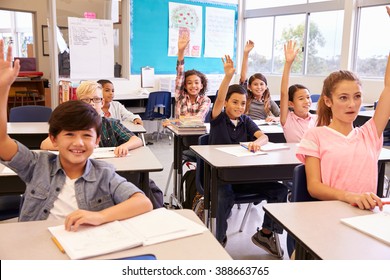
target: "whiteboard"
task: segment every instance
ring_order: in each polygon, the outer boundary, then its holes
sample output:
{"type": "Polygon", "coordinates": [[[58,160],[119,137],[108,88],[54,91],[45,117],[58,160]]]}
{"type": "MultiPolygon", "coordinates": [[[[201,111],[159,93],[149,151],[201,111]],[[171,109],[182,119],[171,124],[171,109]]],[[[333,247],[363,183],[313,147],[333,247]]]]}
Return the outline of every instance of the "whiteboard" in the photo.
{"type": "Polygon", "coordinates": [[[113,24],[111,20],[106,20],[68,17],[69,38],[70,58],[71,73],[70,75],[71,79],[108,79],[114,77],[114,53],[113,24]]]}

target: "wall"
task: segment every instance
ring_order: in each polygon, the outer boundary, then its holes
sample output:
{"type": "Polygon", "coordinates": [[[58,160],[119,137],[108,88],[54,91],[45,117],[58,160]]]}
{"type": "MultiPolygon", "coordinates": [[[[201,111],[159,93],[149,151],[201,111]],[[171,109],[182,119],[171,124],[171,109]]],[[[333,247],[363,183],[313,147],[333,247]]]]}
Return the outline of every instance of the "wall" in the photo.
{"type": "MultiPolygon", "coordinates": [[[[35,53],[38,54],[37,58],[39,70],[44,72],[44,78],[50,78],[50,68],[49,57],[42,55],[42,48],[41,44],[42,40],[41,25],[46,25],[47,7],[47,0],[23,1],[25,0],[0,0],[0,7],[3,8],[24,11],[36,12],[36,16],[37,24],[36,28],[37,40],[37,46],[35,46],[35,53]]],[[[136,94],[139,92],[141,85],[140,75],[132,75],[125,79],[113,79],[116,89],[117,96],[123,99],[127,96],[136,94]]],[[[377,80],[362,80],[364,95],[363,93],[364,102],[373,102],[378,99],[383,87],[383,79],[377,80]]],[[[321,91],[324,77],[291,77],[291,83],[301,83],[305,85],[310,89],[312,93],[320,93],[321,91]]],[[[272,94],[279,94],[280,88],[280,76],[275,76],[269,75],[267,78],[269,85],[272,94]]],[[[174,77],[174,75],[156,75],[155,87],[147,90],[151,91],[159,89],[159,77],[174,77]]],[[[80,8],[84,9],[90,9],[94,6],[90,4],[97,1],[88,0],[90,1],[79,1],[86,4],[80,8]]],[[[66,12],[66,8],[61,8],[61,2],[65,5],[67,1],[63,0],[57,0],[57,9],[61,9],[66,12]]],[[[239,73],[241,63],[237,63],[237,73],[239,73]]],[[[58,21],[60,26],[63,19],[59,18],[58,21]]],[[[239,75],[236,75],[235,80],[237,81],[239,75]]],[[[236,2],[235,0],[225,2],[236,2]]],[[[97,9],[96,13],[101,13],[97,9]]],[[[238,47],[241,45],[238,42],[238,47]]],[[[239,53],[242,50],[238,49],[239,53]]]]}

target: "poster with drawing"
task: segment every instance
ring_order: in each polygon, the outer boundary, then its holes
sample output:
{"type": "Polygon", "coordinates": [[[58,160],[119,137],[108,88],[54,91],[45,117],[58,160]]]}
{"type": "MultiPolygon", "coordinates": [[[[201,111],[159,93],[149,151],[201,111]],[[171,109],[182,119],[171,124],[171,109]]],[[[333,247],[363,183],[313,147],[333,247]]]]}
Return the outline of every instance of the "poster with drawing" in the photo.
{"type": "Polygon", "coordinates": [[[169,37],[168,56],[177,56],[177,44],[179,36],[186,35],[190,38],[190,42],[185,52],[185,57],[200,57],[202,48],[202,7],[194,5],[186,5],[177,3],[169,2],[169,37]]]}
{"type": "Polygon", "coordinates": [[[235,31],[235,10],[222,9],[218,8],[206,7],[205,24],[205,48],[204,57],[216,57],[220,58],[227,54],[233,57],[234,53],[235,31]]]}

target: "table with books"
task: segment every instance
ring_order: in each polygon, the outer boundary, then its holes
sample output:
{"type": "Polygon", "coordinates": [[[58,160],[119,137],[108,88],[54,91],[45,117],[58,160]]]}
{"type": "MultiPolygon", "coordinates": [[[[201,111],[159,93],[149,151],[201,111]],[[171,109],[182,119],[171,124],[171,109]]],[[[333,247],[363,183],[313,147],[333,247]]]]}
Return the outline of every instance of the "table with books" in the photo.
{"type": "Polygon", "coordinates": [[[180,206],[181,206],[182,199],[180,196],[180,188],[182,179],[183,171],[182,163],[183,153],[184,148],[189,146],[198,144],[197,138],[207,132],[207,126],[202,122],[197,119],[186,120],[182,118],[181,121],[172,121],[170,125],[166,127],[174,134],[174,144],[173,167],[174,178],[173,183],[173,192],[170,198],[170,205],[174,202],[180,206]]]}
{"type": "Polygon", "coordinates": [[[15,223],[0,223],[0,259],[5,260],[60,260],[84,258],[93,259],[118,259],[144,255],[153,255],[158,260],[198,260],[202,259],[215,260],[232,260],[229,255],[201,222],[194,212],[190,210],[168,210],[164,208],[160,208],[137,217],[96,227],[90,226],[84,226],[83,230],[75,232],[64,232],[62,220],[50,220],[15,223]],[[116,229],[118,236],[121,232],[132,231],[132,234],[122,234],[122,242],[126,235],[133,236],[128,245],[124,245],[119,242],[111,242],[99,244],[108,238],[115,238],[114,234],[104,235],[105,230],[111,230],[116,229]],[[57,243],[53,242],[52,236],[56,237],[57,243]],[[139,241],[134,236],[142,236],[139,241]],[[103,253],[103,245],[107,247],[103,253]],[[127,228],[120,228],[123,224],[127,228]],[[140,232],[135,229],[141,227],[140,232]],[[95,238],[86,238],[91,236],[95,238]],[[60,249],[66,252],[62,253],[60,249]]]}

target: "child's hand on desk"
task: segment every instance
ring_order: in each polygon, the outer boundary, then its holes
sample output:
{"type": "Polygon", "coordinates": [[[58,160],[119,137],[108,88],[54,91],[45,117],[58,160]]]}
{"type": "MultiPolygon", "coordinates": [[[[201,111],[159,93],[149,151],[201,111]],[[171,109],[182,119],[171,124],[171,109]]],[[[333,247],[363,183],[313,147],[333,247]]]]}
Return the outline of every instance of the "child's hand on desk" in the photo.
{"type": "Polygon", "coordinates": [[[115,156],[119,157],[123,157],[127,156],[128,152],[128,149],[126,145],[124,144],[121,145],[115,148],[114,152],[115,156]]]}
{"type": "Polygon", "coordinates": [[[369,210],[375,208],[375,206],[378,206],[381,211],[383,208],[383,204],[381,200],[376,194],[368,192],[360,194],[352,193],[346,195],[348,201],[351,205],[356,206],[363,210],[369,210]]]}
{"type": "Polygon", "coordinates": [[[93,225],[100,225],[104,223],[105,223],[104,215],[99,212],[95,212],[84,210],[80,210],[80,209],[73,212],[66,217],[65,222],[65,229],[68,231],[77,231],[80,225],[84,224],[93,225]]]}
{"type": "Polygon", "coordinates": [[[143,121],[141,119],[137,118],[133,120],[133,123],[136,124],[143,125],[143,121]]]}
{"type": "Polygon", "coordinates": [[[261,147],[258,143],[254,142],[249,142],[248,145],[248,150],[252,152],[255,152],[260,151],[260,147],[261,147]]]}

